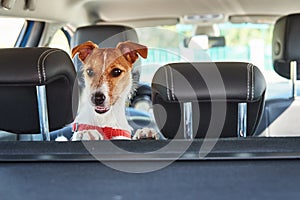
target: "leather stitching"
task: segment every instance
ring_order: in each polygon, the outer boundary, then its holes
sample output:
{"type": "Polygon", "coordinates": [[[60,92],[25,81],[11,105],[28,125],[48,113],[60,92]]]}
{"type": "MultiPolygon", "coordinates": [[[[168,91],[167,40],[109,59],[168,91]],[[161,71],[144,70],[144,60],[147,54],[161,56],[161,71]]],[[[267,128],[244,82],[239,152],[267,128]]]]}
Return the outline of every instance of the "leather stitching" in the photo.
{"type": "Polygon", "coordinates": [[[174,86],[173,75],[172,70],[169,66],[170,75],[171,83],[171,93],[173,101],[175,101],[175,97],[174,86]]]}
{"type": "Polygon", "coordinates": [[[252,93],[251,100],[255,99],[254,98],[255,89],[254,85],[255,87],[254,76],[254,65],[251,64],[252,78],[252,93]]]}
{"type": "Polygon", "coordinates": [[[46,82],[46,75],[45,66],[45,62],[48,56],[49,56],[53,53],[60,51],[61,50],[56,49],[52,51],[49,51],[44,57],[42,63],[42,70],[43,74],[44,82],[46,82]]]}
{"type": "Polygon", "coordinates": [[[43,62],[44,62],[44,58],[43,61],[42,60],[42,58],[50,52],[54,50],[53,49],[49,49],[45,51],[39,56],[39,57],[37,65],[37,69],[39,81],[40,84],[44,83],[43,82],[42,78],[46,79],[45,78],[45,69],[44,72],[42,68],[41,70],[41,68],[43,64],[41,66],[41,61],[43,62]],[[44,74],[44,78],[43,76],[44,74]]]}
{"type": "Polygon", "coordinates": [[[252,65],[248,64],[247,67],[247,95],[246,100],[249,100],[250,92],[250,66],[252,65]]]}
{"type": "Polygon", "coordinates": [[[166,90],[168,100],[170,101],[169,87],[168,83],[168,79],[167,68],[166,67],[164,68],[166,80],[166,89],[167,91],[166,90]]]}
{"type": "Polygon", "coordinates": [[[39,57],[37,65],[37,70],[39,81],[39,83],[42,83],[42,78],[40,66],[41,59],[44,55],[45,54],[53,49],[49,49],[49,50],[43,52],[39,57]]]}

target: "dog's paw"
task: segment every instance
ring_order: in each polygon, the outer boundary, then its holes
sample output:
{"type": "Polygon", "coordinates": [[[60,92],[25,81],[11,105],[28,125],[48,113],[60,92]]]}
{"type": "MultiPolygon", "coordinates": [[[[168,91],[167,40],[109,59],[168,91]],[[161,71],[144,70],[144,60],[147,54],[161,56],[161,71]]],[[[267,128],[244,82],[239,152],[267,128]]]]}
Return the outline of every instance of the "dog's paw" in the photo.
{"type": "Polygon", "coordinates": [[[56,138],[55,141],[60,142],[65,142],[69,140],[64,136],[60,136],[56,138]]]}
{"type": "Polygon", "coordinates": [[[103,140],[103,136],[96,130],[85,130],[83,131],[79,131],[74,133],[71,139],[72,141],[89,140],[103,140]]]}
{"type": "Polygon", "coordinates": [[[142,128],[144,129],[139,129],[137,130],[132,138],[133,140],[146,139],[152,139],[159,140],[159,135],[157,131],[155,129],[151,128],[142,128]]]}

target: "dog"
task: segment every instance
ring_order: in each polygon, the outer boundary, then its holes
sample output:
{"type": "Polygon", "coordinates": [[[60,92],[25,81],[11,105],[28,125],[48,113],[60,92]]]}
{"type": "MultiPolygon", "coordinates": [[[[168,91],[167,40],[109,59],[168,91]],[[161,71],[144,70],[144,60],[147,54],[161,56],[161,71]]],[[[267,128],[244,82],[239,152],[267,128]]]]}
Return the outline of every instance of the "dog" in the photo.
{"type": "Polygon", "coordinates": [[[81,140],[105,140],[124,139],[128,140],[132,139],[149,138],[153,138],[158,139],[158,133],[153,129],[145,128],[137,131],[132,138],[131,135],[132,127],[128,124],[125,113],[126,101],[132,89],[132,79],[131,72],[134,62],[140,57],[147,58],[148,50],[146,46],[128,41],[119,43],[116,48],[100,48],[90,40],[79,45],[72,49],[72,58],[78,53],[78,58],[83,64],[83,71],[85,82],[85,87],[81,96],[81,104],[79,112],[73,125],[73,132],[72,141],[81,140]]]}

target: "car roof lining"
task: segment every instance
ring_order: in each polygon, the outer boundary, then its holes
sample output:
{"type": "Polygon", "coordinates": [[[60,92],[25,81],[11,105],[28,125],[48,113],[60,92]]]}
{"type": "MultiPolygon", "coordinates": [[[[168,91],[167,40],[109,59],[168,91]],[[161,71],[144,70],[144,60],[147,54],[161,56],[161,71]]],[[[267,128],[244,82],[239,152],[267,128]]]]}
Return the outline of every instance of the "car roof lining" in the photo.
{"type": "Polygon", "coordinates": [[[53,0],[49,1],[45,0],[36,1],[36,9],[32,10],[24,9],[24,1],[15,1],[15,5],[10,10],[0,9],[0,16],[10,16],[54,22],[62,22],[69,23],[75,26],[82,26],[99,22],[99,20],[112,23],[129,22],[146,22],[151,22],[152,25],[161,24],[167,19],[181,19],[184,15],[205,14],[222,14],[226,21],[230,15],[245,15],[249,14],[260,15],[283,15],[297,12],[300,5],[300,1],[288,0],[284,1],[280,0],[255,0],[251,1],[245,0],[222,0],[224,1],[214,0],[209,1],[205,0],[192,1],[190,0],[177,1],[175,4],[173,0],[157,1],[159,0],[129,0],[124,3],[124,1],[118,0],[113,0],[109,1],[105,0],[53,0]]]}

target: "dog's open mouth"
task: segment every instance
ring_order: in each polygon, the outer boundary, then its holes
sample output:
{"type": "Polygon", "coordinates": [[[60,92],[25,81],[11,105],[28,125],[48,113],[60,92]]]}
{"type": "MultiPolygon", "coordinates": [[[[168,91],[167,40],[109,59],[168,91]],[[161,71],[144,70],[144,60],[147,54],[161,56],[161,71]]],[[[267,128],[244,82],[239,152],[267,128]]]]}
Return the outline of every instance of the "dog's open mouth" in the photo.
{"type": "Polygon", "coordinates": [[[110,110],[111,109],[107,107],[97,106],[95,108],[95,112],[97,112],[99,114],[103,114],[110,110]]]}

